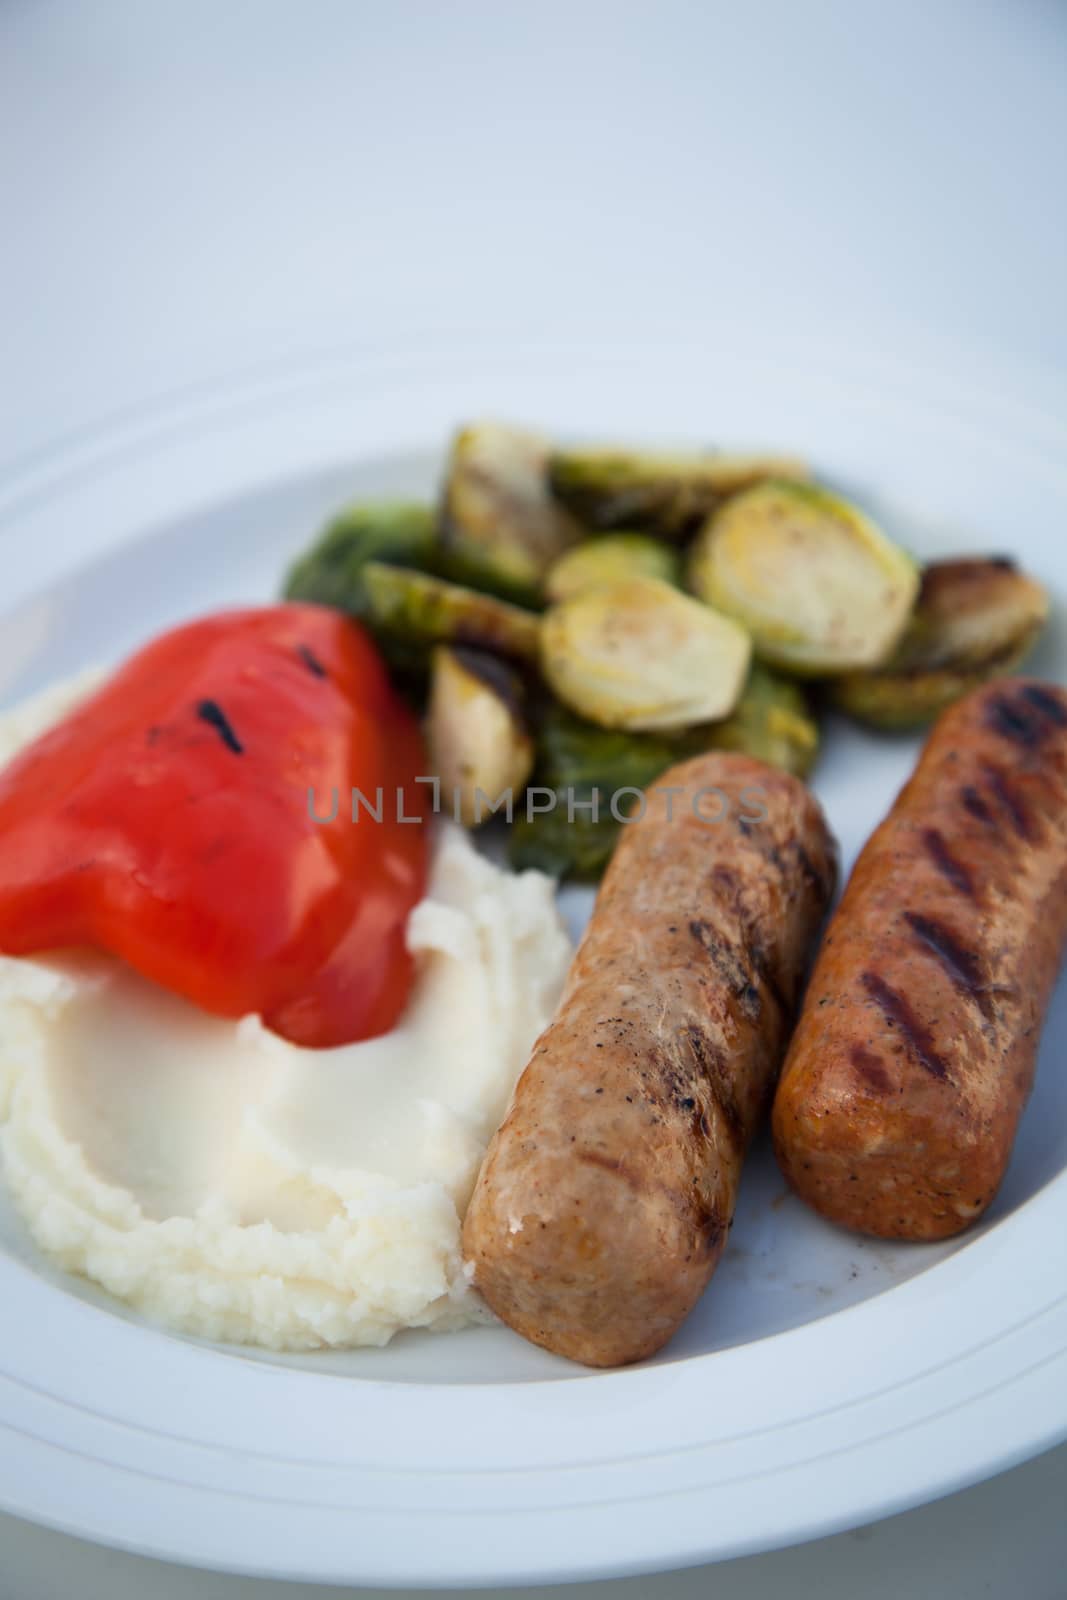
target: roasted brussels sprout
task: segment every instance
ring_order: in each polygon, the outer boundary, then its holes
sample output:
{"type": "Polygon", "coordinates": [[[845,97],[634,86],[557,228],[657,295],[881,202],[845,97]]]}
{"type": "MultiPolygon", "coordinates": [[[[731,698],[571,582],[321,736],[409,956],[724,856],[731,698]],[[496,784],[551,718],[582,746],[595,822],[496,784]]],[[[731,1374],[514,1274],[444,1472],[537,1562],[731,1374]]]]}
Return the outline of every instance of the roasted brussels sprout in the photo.
{"type": "Polygon", "coordinates": [[[676,587],[681,583],[681,557],[677,551],[660,541],[638,533],[620,533],[586,540],[559,558],[550,569],[545,584],[546,598],[552,603],[563,602],[585,592],[628,577],[656,577],[676,587]]]}
{"type": "Polygon", "coordinates": [[[608,812],[610,796],[617,790],[631,788],[643,789],[672,763],[708,747],[693,736],[697,730],[678,734],[630,732],[603,728],[572,713],[555,701],[545,707],[537,728],[537,778],[544,786],[559,790],[573,789],[578,795],[599,787],[603,797],[603,811],[608,812]]]}
{"type": "Polygon", "coordinates": [[[544,617],[541,638],[541,665],[545,679],[563,703],[600,726],[638,730],[681,728],[730,714],[741,694],[750,661],[750,641],[745,631],[734,622],[655,578],[634,578],[589,591],[550,609],[544,617]]]}
{"type": "Polygon", "coordinates": [[[494,656],[460,647],[438,646],[433,652],[427,735],[433,770],[441,782],[445,808],[467,827],[475,827],[490,818],[495,800],[510,790],[514,798],[523,790],[533,766],[534,745],[525,725],[523,713],[524,690],[520,677],[494,656]]]}
{"type": "Polygon", "coordinates": [[[737,750],[802,776],[811,769],[818,747],[818,730],[802,687],[754,662],[742,695],[730,717],[677,732],[643,733],[604,728],[577,716],[554,701],[544,708],[539,722],[537,772],[540,780],[550,787],[601,788],[607,792],[624,787],[643,788],[670,764],[713,749],[737,750]]]}
{"type": "Polygon", "coordinates": [[[686,736],[690,743],[700,739],[700,748],[687,753],[695,754],[707,749],[729,750],[747,754],[805,778],[814,766],[819,750],[819,730],[804,692],[800,685],[769,670],[761,663],[754,661],[743,694],[731,717],[693,730],[686,736]]]}
{"type": "Polygon", "coordinates": [[[430,646],[437,643],[464,644],[533,664],[538,660],[541,617],[499,599],[423,573],[370,561],[363,568],[362,578],[366,600],[365,621],[386,646],[406,649],[414,656],[427,654],[430,646]]]}
{"type": "Polygon", "coordinates": [[[286,579],[283,592],[287,599],[317,602],[363,617],[366,607],[362,570],[369,560],[425,569],[432,566],[437,535],[433,510],[417,503],[383,501],[351,505],[332,519],[319,539],[295,562],[286,579]]]}
{"type": "Polygon", "coordinates": [[[582,531],[566,509],[550,495],[547,482],[548,443],[535,434],[487,422],[465,427],[455,438],[448,468],[441,514],[441,542],[448,576],[528,606],[540,604],[544,576],[554,560],[581,537],[582,531]]]}
{"type": "Polygon", "coordinates": [[[683,542],[724,499],[768,478],[806,479],[811,475],[806,464],[799,459],[766,455],[721,453],[695,454],[644,453],[616,448],[591,448],[556,450],[549,459],[548,472],[552,492],[584,522],[595,529],[634,528],[651,530],[662,538],[683,542]]]}
{"type": "Polygon", "coordinates": [[[622,825],[605,810],[593,817],[585,807],[592,797],[573,791],[556,791],[552,808],[532,815],[518,814],[509,835],[508,856],[510,864],[516,871],[536,869],[558,878],[594,883],[599,879],[611,858],[622,825]],[[568,794],[574,809],[568,815],[568,794]]]}
{"type": "Polygon", "coordinates": [[[914,615],[892,659],[876,672],[852,673],[834,680],[829,688],[832,701],[850,715],[880,729],[898,730],[919,726],[933,719],[949,704],[987,679],[1017,669],[1041,632],[1048,615],[1048,598],[1042,587],[1004,558],[961,558],[934,562],[925,569],[914,615]]]}
{"type": "Polygon", "coordinates": [[[688,750],[679,750],[678,737],[605,729],[574,715],[556,701],[545,706],[538,731],[535,782],[553,796],[552,804],[531,814],[520,810],[509,837],[509,858],[516,869],[534,867],[557,876],[595,882],[608,863],[629,805],[636,799],[630,791],[644,789],[688,750]],[[616,815],[610,810],[614,798],[616,815]]]}
{"type": "Polygon", "coordinates": [[[764,484],[735,497],[713,515],[697,537],[690,555],[689,586],[705,601],[744,625],[751,633],[756,654],[772,664],[802,675],[827,675],[880,665],[890,657],[906,626],[919,588],[919,573],[915,563],[856,508],[837,495],[811,485],[777,481],[764,484]]]}
{"type": "Polygon", "coordinates": [[[538,732],[535,781],[555,796],[553,806],[526,816],[520,811],[511,834],[510,858],[514,867],[537,867],[558,876],[590,881],[597,879],[610,859],[622,823],[619,819],[635,801],[631,791],[645,789],[674,763],[716,748],[743,752],[805,777],[811,769],[818,751],[818,730],[801,687],[754,663],[741,699],[731,717],[676,733],[642,733],[605,729],[574,715],[555,701],[544,708],[538,732]]]}

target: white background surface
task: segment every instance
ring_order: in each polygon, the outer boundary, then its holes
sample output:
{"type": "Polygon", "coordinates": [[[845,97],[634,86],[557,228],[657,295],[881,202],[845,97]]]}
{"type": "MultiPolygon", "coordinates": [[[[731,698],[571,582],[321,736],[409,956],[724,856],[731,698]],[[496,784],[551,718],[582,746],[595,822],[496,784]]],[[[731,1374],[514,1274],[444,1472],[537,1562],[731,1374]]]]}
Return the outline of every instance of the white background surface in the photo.
{"type": "MultiPolygon", "coordinates": [[[[587,5],[258,3],[110,4],[6,0],[0,18],[0,476],[53,444],[156,397],[337,343],[411,338],[471,327],[538,333],[588,320],[631,329],[647,311],[715,309],[732,319],[887,346],[900,356],[958,349],[1025,394],[1067,374],[1067,219],[1061,165],[1067,142],[1067,9],[1051,0],[865,3],[587,5]]],[[[1063,1595],[1065,1449],[991,1484],[869,1530],[711,1572],[603,1586],[604,1597],[772,1594],[787,1584],[800,1595],[1063,1595]]],[[[26,1600],[53,1594],[244,1596],[273,1588],[171,1571],[0,1520],[0,1592],[26,1600]]],[[[13,591],[29,588],[55,563],[108,543],[107,527],[71,526],[59,549],[4,551],[13,591]]]]}

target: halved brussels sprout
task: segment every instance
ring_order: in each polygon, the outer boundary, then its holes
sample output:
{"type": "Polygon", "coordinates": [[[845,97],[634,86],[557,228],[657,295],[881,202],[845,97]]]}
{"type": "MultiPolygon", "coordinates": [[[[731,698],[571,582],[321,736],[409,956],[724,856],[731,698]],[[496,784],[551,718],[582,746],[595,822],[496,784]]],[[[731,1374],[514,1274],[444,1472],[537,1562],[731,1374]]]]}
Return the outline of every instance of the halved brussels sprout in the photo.
{"type": "Polygon", "coordinates": [[[406,649],[414,656],[428,653],[429,646],[438,643],[465,644],[534,664],[538,660],[541,617],[502,600],[420,572],[369,561],[364,567],[362,577],[366,599],[365,620],[384,645],[406,649]]]}
{"type": "Polygon", "coordinates": [[[1048,596],[1042,587],[1004,558],[958,558],[932,563],[925,569],[914,615],[892,659],[878,671],[849,674],[834,680],[829,688],[833,702],[847,713],[878,728],[893,730],[919,726],[935,718],[945,707],[989,678],[1016,670],[1036,640],[1048,616],[1048,596]]]}
{"type": "Polygon", "coordinates": [[[681,580],[681,558],[677,551],[660,541],[638,533],[620,533],[587,540],[560,557],[549,570],[545,585],[546,598],[552,603],[558,603],[617,580],[630,577],[650,577],[659,578],[677,587],[681,580]]]}
{"type": "Polygon", "coordinates": [[[438,646],[433,652],[427,735],[433,770],[441,781],[445,809],[470,828],[490,818],[494,802],[509,790],[516,798],[529,778],[534,758],[534,745],[523,719],[523,685],[517,675],[495,657],[475,650],[438,646]]]}
{"type": "Polygon", "coordinates": [[[825,675],[880,665],[890,657],[908,622],[920,583],[917,565],[868,518],[840,496],[810,485],[778,481],[761,485],[730,500],[709,521],[696,538],[690,557],[689,580],[695,594],[749,628],[757,655],[772,664],[802,675],[825,675]]]}
{"type": "Polygon", "coordinates": [[[367,609],[362,570],[369,560],[425,569],[432,566],[436,541],[435,517],[431,508],[416,503],[383,501],[352,505],[335,516],[315,543],[295,562],[286,578],[283,593],[287,599],[317,602],[361,617],[367,609]]]}
{"type": "Polygon", "coordinates": [[[544,677],[563,703],[600,726],[630,729],[681,728],[727,716],[738,702],[749,666],[751,646],[745,629],[658,579],[634,578],[606,585],[551,608],[544,617],[541,638],[541,664],[544,677]]]}
{"type": "Polygon", "coordinates": [[[441,514],[441,540],[447,572],[457,580],[530,606],[540,603],[544,576],[552,562],[583,534],[569,513],[550,495],[547,480],[548,444],[540,435],[491,423],[481,423],[465,427],[455,438],[448,467],[441,514]]]}
{"type": "Polygon", "coordinates": [[[553,451],[547,471],[552,492],[583,521],[595,529],[645,528],[664,538],[682,543],[724,499],[767,479],[809,479],[808,464],[796,458],[775,455],[716,453],[701,454],[647,453],[616,448],[594,447],[553,451]]]}

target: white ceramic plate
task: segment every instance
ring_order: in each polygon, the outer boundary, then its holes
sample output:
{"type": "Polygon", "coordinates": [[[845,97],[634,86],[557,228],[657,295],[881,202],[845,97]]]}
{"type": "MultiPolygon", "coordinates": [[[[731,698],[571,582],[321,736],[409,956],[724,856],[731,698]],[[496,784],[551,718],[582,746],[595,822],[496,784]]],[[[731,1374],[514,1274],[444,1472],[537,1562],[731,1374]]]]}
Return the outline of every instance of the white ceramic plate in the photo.
{"type": "MultiPolygon", "coordinates": [[[[211,1567],[368,1584],[454,1585],[593,1577],[700,1562],[808,1538],[894,1511],[980,1478],[1067,1435],[1067,1303],[1063,1275],[1067,1196],[1067,1078],[1056,1070],[1067,1042],[1067,991],[1061,988],[1050,1019],[1037,1086],[1003,1191],[983,1223],[960,1243],[911,1248],[860,1240],[823,1224],[787,1195],[765,1144],[752,1152],[730,1247],[708,1295],[666,1353],[639,1369],[596,1375],[532,1349],[504,1329],[400,1336],[387,1351],[286,1359],[194,1344],[146,1325],[87,1285],[62,1277],[35,1254],[8,1207],[0,1210],[0,1505],[93,1539],[211,1567]]],[[[272,596],[284,566],[336,504],[352,495],[430,491],[442,442],[456,420],[483,413],[536,421],[570,432],[778,445],[804,451],[863,498],[916,550],[1012,551],[1066,597],[1067,448],[1057,423],[941,375],[807,349],[707,338],[634,347],[441,348],[341,354],[139,411],[30,463],[0,486],[0,530],[9,563],[30,549],[44,571],[76,542],[106,553],[23,601],[0,630],[0,694],[6,702],[90,661],[117,657],[161,626],[213,606],[272,596]]],[[[912,763],[916,746],[833,726],[816,782],[849,863],[912,763]]],[[[1067,677],[1067,651],[1058,625],[1034,665],[1049,676],[1067,677]]],[[[579,921],[589,900],[573,896],[568,908],[579,921]]]]}

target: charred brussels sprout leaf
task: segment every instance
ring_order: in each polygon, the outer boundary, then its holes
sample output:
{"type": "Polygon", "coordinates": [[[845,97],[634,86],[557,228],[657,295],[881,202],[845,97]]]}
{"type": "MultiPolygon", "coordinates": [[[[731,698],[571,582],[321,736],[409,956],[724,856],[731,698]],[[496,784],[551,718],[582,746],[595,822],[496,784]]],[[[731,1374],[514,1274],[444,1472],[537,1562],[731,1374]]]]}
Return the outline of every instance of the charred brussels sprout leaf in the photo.
{"type": "Polygon", "coordinates": [[[637,730],[680,728],[727,715],[734,708],[744,684],[750,660],[750,640],[742,627],[655,578],[636,578],[617,582],[582,594],[550,609],[543,618],[540,664],[545,678],[564,705],[601,726],[637,730]]]}
{"type": "Polygon", "coordinates": [[[1048,616],[1048,598],[1043,588],[1005,559],[963,558],[934,562],[925,569],[914,615],[892,659],[876,672],[852,673],[832,681],[830,698],[845,712],[879,729],[902,730],[929,722],[955,700],[991,677],[1016,670],[1036,640],[1048,616]]]}
{"type": "Polygon", "coordinates": [[[362,617],[367,609],[362,570],[371,561],[425,569],[433,567],[436,536],[434,513],[429,507],[409,502],[374,502],[350,506],[332,519],[318,540],[293,564],[283,588],[286,599],[317,602],[362,617]]]}
{"type": "Polygon", "coordinates": [[[365,621],[386,647],[406,649],[414,656],[426,656],[431,646],[438,643],[462,644],[532,664],[538,660],[540,617],[497,598],[420,572],[370,561],[362,570],[366,598],[365,621]]]}
{"type": "Polygon", "coordinates": [[[534,746],[523,719],[523,686],[518,676],[496,658],[475,650],[438,646],[433,653],[427,736],[433,769],[441,781],[445,809],[470,828],[490,819],[494,802],[509,791],[516,799],[528,780],[534,759],[534,746]]]}
{"type": "Polygon", "coordinates": [[[795,458],[754,454],[698,454],[646,453],[614,448],[585,448],[554,451],[549,461],[549,479],[554,495],[593,529],[635,528],[647,530],[674,542],[683,542],[723,500],[768,478],[805,479],[810,475],[806,463],[795,458]]]}
{"type": "Polygon", "coordinates": [[[732,498],[702,529],[691,550],[689,577],[693,592],[749,629],[757,655],[772,664],[804,675],[826,675],[879,665],[889,658],[907,625],[920,583],[915,563],[863,514],[839,496],[811,485],[774,481],[732,498]]]}
{"type": "Polygon", "coordinates": [[[455,438],[447,471],[441,515],[441,541],[446,570],[457,580],[526,605],[539,605],[546,571],[558,556],[581,537],[581,531],[565,508],[550,495],[547,480],[548,444],[538,435],[496,424],[482,423],[464,428],[455,438]]]}
{"type": "Polygon", "coordinates": [[[572,549],[557,560],[548,573],[545,587],[547,599],[552,603],[559,603],[586,592],[629,577],[654,577],[677,587],[681,581],[681,558],[678,552],[660,541],[638,533],[620,533],[591,539],[572,549]]]}

